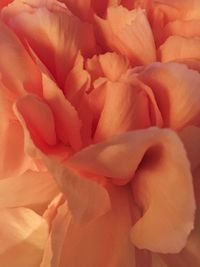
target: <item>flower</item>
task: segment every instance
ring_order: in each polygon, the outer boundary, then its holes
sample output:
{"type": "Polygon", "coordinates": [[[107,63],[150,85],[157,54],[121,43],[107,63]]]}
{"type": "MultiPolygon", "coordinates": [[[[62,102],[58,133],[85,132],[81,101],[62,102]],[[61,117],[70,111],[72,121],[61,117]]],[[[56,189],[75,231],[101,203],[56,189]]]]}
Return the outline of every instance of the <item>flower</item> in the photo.
{"type": "Polygon", "coordinates": [[[199,157],[200,91],[199,58],[198,1],[184,2],[166,0],[154,1],[95,1],[17,0],[13,1],[2,1],[0,25],[0,49],[1,53],[0,66],[0,112],[1,116],[0,135],[1,150],[0,155],[0,211],[0,265],[4,267],[69,267],[92,266],[98,267],[161,266],[199,266],[200,260],[198,250],[200,246],[198,235],[199,207],[199,157]]]}

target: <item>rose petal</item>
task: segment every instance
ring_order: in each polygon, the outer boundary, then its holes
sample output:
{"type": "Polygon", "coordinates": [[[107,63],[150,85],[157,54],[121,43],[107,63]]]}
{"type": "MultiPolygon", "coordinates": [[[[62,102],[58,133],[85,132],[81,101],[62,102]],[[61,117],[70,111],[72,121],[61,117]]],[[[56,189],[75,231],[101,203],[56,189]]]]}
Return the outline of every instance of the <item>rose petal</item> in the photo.
{"type": "Polygon", "coordinates": [[[42,259],[43,251],[48,235],[48,226],[44,219],[30,210],[25,208],[14,208],[12,209],[1,209],[0,214],[0,237],[1,235],[0,244],[0,265],[4,267],[20,267],[25,266],[34,267],[38,267],[42,259]]]}
{"type": "Polygon", "coordinates": [[[160,57],[162,62],[171,61],[181,59],[194,58],[192,59],[199,60],[200,58],[200,38],[190,38],[190,39],[179,36],[171,36],[165,41],[163,45],[161,45],[159,49],[160,57]]]}
{"type": "Polygon", "coordinates": [[[27,207],[33,209],[37,212],[41,214],[46,208],[48,204],[52,199],[59,191],[57,186],[55,182],[50,174],[46,172],[38,172],[28,171],[21,175],[21,176],[0,180],[0,208],[9,207],[27,207]]]}
{"type": "Polygon", "coordinates": [[[91,146],[77,153],[68,160],[69,164],[80,171],[88,172],[94,175],[102,175],[112,179],[113,183],[126,183],[132,179],[134,195],[137,202],[144,210],[144,215],[133,227],[131,234],[132,241],[136,246],[158,252],[177,252],[184,247],[188,235],[193,227],[194,211],[195,207],[192,180],[190,168],[183,145],[173,131],[169,130],[163,130],[156,128],[151,128],[146,130],[135,131],[111,138],[104,142],[96,145],[91,146]]]}
{"type": "Polygon", "coordinates": [[[154,94],[164,122],[164,126],[169,127],[176,129],[179,129],[190,123],[199,123],[199,118],[200,107],[199,103],[200,99],[200,78],[199,74],[195,71],[188,69],[185,65],[181,64],[173,63],[154,63],[148,66],[145,70],[141,72],[138,77],[140,79],[151,88],[154,94]]]}

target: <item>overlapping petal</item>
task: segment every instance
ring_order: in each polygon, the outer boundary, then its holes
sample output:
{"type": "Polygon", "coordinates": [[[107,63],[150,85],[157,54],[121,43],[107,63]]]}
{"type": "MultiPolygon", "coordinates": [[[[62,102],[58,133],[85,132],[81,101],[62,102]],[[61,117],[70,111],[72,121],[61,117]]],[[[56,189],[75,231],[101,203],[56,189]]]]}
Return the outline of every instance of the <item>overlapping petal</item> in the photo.
{"type": "Polygon", "coordinates": [[[49,69],[61,87],[64,85],[67,73],[71,70],[79,50],[81,50],[84,54],[88,56],[95,51],[95,42],[92,28],[90,24],[81,22],[80,20],[69,12],[65,6],[61,5],[61,3],[53,0],[49,1],[34,1],[29,0],[25,1],[15,1],[3,10],[2,15],[5,21],[16,31],[24,38],[26,39],[32,48],[49,69]],[[86,37],[87,42],[84,41],[86,37]]]}
{"type": "Polygon", "coordinates": [[[153,251],[166,252],[177,252],[184,247],[188,235],[193,228],[194,213],[195,207],[192,179],[189,163],[183,146],[176,134],[169,130],[162,130],[155,128],[144,130],[136,131],[114,137],[104,142],[89,147],[77,153],[68,160],[68,164],[76,169],[96,175],[102,175],[110,179],[115,183],[125,184],[132,180],[133,195],[136,202],[140,205],[143,210],[143,216],[133,227],[131,233],[131,237],[134,244],[140,248],[146,248],[153,251]],[[181,188],[179,194],[174,193],[181,188]]]}
{"type": "Polygon", "coordinates": [[[129,232],[132,222],[131,212],[133,207],[129,200],[131,194],[129,188],[119,188],[112,186],[109,189],[110,198],[112,199],[112,208],[109,212],[86,225],[80,225],[74,222],[73,218],[70,213],[66,204],[60,207],[53,223],[52,228],[48,242],[46,252],[47,255],[45,263],[42,267],[50,266],[59,267],[71,266],[75,267],[86,266],[104,267],[113,266],[119,267],[123,266],[125,267],[140,266],[135,264],[135,250],[129,239],[129,232]],[[55,254],[48,254],[53,250],[55,254]],[[77,258],[77,251],[79,252],[77,258]]]}
{"type": "Polygon", "coordinates": [[[48,234],[48,226],[45,220],[41,217],[32,211],[28,209],[24,208],[15,208],[11,209],[0,209],[0,237],[1,235],[0,244],[0,265],[6,267],[23,267],[21,266],[38,267],[42,259],[44,247],[47,240],[48,234]]]}
{"type": "Polygon", "coordinates": [[[179,129],[190,123],[199,124],[199,116],[200,108],[199,104],[200,98],[200,79],[199,75],[196,71],[188,69],[185,65],[181,64],[175,63],[170,62],[165,64],[159,63],[154,63],[148,66],[145,70],[140,73],[138,77],[146,84],[151,88],[154,94],[164,122],[164,126],[169,127],[176,129],[179,129]]]}
{"type": "Polygon", "coordinates": [[[100,17],[96,17],[97,26],[98,34],[97,38],[103,47],[105,47],[105,44],[107,49],[122,53],[128,57],[134,65],[145,64],[155,61],[156,56],[155,53],[155,47],[152,32],[146,16],[143,10],[139,9],[135,9],[130,11],[120,5],[119,7],[112,7],[108,8],[107,12],[107,16],[106,20],[101,19],[100,17]]]}
{"type": "Polygon", "coordinates": [[[0,208],[9,207],[27,207],[32,209],[41,214],[44,212],[52,198],[58,194],[59,190],[52,176],[47,172],[40,172],[28,171],[23,174],[16,177],[16,176],[5,179],[0,180],[0,208]]]}

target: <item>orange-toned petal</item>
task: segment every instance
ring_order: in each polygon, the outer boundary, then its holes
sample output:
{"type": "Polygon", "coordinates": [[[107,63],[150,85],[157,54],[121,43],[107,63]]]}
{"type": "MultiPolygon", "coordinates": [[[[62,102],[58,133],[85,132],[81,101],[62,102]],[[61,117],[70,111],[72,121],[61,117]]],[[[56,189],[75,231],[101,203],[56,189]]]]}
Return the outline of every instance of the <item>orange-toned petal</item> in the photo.
{"type": "Polygon", "coordinates": [[[60,86],[64,85],[67,74],[72,68],[78,52],[80,50],[87,56],[93,53],[95,44],[92,27],[90,24],[81,21],[70,13],[62,4],[55,0],[47,1],[42,0],[36,1],[27,0],[22,2],[14,1],[13,3],[3,10],[3,17],[5,21],[27,40],[32,49],[38,54],[40,59],[45,63],[58,82],[60,86]],[[86,38],[88,42],[85,42],[86,38]]]}
{"type": "Polygon", "coordinates": [[[133,227],[131,233],[131,237],[134,244],[140,248],[145,248],[153,251],[162,252],[177,252],[184,247],[188,235],[193,228],[194,212],[195,208],[193,186],[189,163],[183,145],[177,136],[173,131],[154,128],[150,128],[145,130],[140,130],[116,136],[96,145],[91,146],[77,153],[68,160],[68,163],[75,168],[96,175],[102,175],[108,178],[112,178],[113,183],[128,183],[131,179],[133,189],[134,197],[137,202],[144,210],[144,215],[133,227]]]}
{"type": "Polygon", "coordinates": [[[144,128],[150,126],[149,107],[148,98],[145,91],[136,84],[131,85],[127,83],[119,82],[114,83],[108,82],[106,88],[106,94],[104,106],[98,123],[94,138],[95,141],[99,141],[107,138],[115,134],[121,133],[135,129],[144,128]]]}
{"type": "Polygon", "coordinates": [[[127,58],[123,56],[116,53],[105,53],[107,54],[100,55],[99,58],[99,62],[103,73],[109,80],[114,82],[119,80],[122,74],[126,72],[129,66],[129,62],[127,58]]]}
{"type": "Polygon", "coordinates": [[[170,22],[165,26],[163,33],[164,40],[165,38],[166,40],[169,36],[174,35],[191,38],[192,37],[200,37],[200,21],[198,20],[178,20],[170,22]]]}
{"type": "Polygon", "coordinates": [[[89,20],[92,14],[91,5],[91,0],[61,0],[62,3],[63,1],[66,5],[72,12],[74,14],[80,18],[84,20],[89,20]]]}
{"type": "Polygon", "coordinates": [[[200,206],[200,141],[200,128],[192,126],[188,126],[178,133],[185,147],[187,154],[188,158],[190,161],[191,169],[193,176],[194,190],[195,192],[196,202],[199,208],[200,206]]]}
{"type": "Polygon", "coordinates": [[[55,145],[57,141],[57,139],[55,131],[55,123],[52,111],[50,109],[46,103],[37,97],[33,95],[26,95],[18,100],[17,103],[17,107],[20,112],[23,116],[28,126],[32,131],[32,132],[36,139],[41,139],[45,142],[50,145],[55,145]]]}
{"type": "Polygon", "coordinates": [[[146,84],[151,88],[155,96],[156,101],[161,112],[164,123],[164,126],[169,127],[176,129],[181,128],[189,123],[199,123],[199,117],[200,107],[199,103],[200,99],[200,78],[199,74],[195,71],[188,69],[185,65],[176,63],[154,63],[141,72],[138,77],[146,84]]]}
{"type": "Polygon", "coordinates": [[[26,149],[28,153],[30,153],[36,158],[41,158],[46,166],[57,182],[60,188],[67,200],[71,211],[76,220],[83,221],[89,221],[107,212],[110,208],[110,202],[109,197],[106,191],[103,186],[94,181],[81,176],[73,170],[68,167],[65,162],[69,155],[68,148],[65,146],[62,152],[64,155],[57,154],[53,149],[50,155],[44,154],[37,145],[37,143],[33,137],[32,129],[28,127],[26,119],[25,120],[16,105],[15,111],[24,129],[26,149]],[[60,160],[60,155],[62,157],[60,160]]]}
{"type": "Polygon", "coordinates": [[[75,223],[68,210],[66,205],[61,206],[58,211],[58,213],[53,223],[52,231],[50,234],[50,238],[49,242],[52,250],[55,252],[52,256],[51,260],[55,267],[60,267],[71,266],[76,267],[85,266],[106,267],[110,266],[117,267],[130,267],[135,266],[135,250],[129,239],[129,231],[132,223],[131,210],[131,203],[129,202],[130,192],[127,188],[121,188],[113,187],[109,191],[112,202],[112,210],[87,225],[79,225],[75,223]],[[78,252],[78,258],[77,255],[77,250],[78,252]]]}
{"type": "Polygon", "coordinates": [[[31,158],[24,152],[24,137],[23,130],[17,118],[13,112],[13,101],[15,100],[15,96],[0,82],[0,112],[1,116],[0,131],[0,148],[1,146],[0,155],[0,179],[5,178],[16,176],[20,175],[29,169],[35,169],[35,165],[31,158]]]}
{"type": "Polygon", "coordinates": [[[0,22],[0,49],[1,53],[0,68],[1,78],[4,85],[11,90],[14,94],[22,94],[25,90],[37,94],[41,94],[41,76],[34,63],[31,59],[27,52],[13,32],[7,28],[1,20],[0,22]]]}
{"type": "Polygon", "coordinates": [[[146,16],[143,10],[139,9],[132,10],[130,11],[125,8],[121,6],[116,7],[112,7],[108,8],[107,13],[107,18],[106,20],[96,17],[97,28],[100,34],[97,37],[103,46],[107,45],[108,48],[121,53],[129,58],[133,64],[146,64],[155,61],[155,47],[152,32],[146,16]]]}
{"type": "Polygon", "coordinates": [[[186,38],[179,36],[171,36],[165,41],[163,45],[161,45],[159,49],[160,57],[161,61],[163,62],[176,60],[183,59],[193,58],[195,60],[199,60],[200,58],[200,38],[186,38]]]}
{"type": "Polygon", "coordinates": [[[0,237],[1,235],[0,243],[0,265],[4,267],[23,267],[21,266],[38,267],[42,259],[44,247],[48,237],[48,226],[45,220],[41,217],[32,211],[28,209],[24,208],[14,208],[10,209],[0,209],[0,237]]]}
{"type": "Polygon", "coordinates": [[[189,126],[184,128],[178,133],[184,145],[187,152],[188,159],[190,160],[191,167],[192,171],[196,169],[200,164],[200,128],[198,127],[193,126],[189,126]]]}
{"type": "Polygon", "coordinates": [[[196,214],[195,227],[193,231],[192,231],[190,235],[187,243],[185,247],[180,253],[176,254],[172,254],[162,255],[162,257],[168,267],[172,267],[176,266],[181,267],[186,267],[190,266],[195,267],[199,267],[200,265],[200,257],[199,253],[200,245],[200,238],[199,240],[200,232],[200,226],[199,228],[200,222],[200,214],[199,209],[196,214]]]}
{"type": "Polygon", "coordinates": [[[13,177],[6,179],[0,180],[0,196],[1,194],[0,203],[0,208],[9,207],[26,207],[30,208],[34,210],[38,213],[42,214],[46,208],[48,204],[59,191],[57,186],[54,180],[50,174],[46,172],[38,172],[28,171],[23,174],[17,177],[13,177]]]}
{"type": "Polygon", "coordinates": [[[55,122],[55,130],[58,137],[64,144],[69,144],[73,147],[72,148],[76,150],[81,148],[82,144],[81,136],[80,134],[81,122],[78,116],[77,112],[71,104],[65,97],[63,93],[60,88],[59,89],[55,82],[50,79],[47,75],[44,74],[42,75],[43,79],[43,94],[44,98],[51,108],[52,111],[54,116],[55,122]]]}

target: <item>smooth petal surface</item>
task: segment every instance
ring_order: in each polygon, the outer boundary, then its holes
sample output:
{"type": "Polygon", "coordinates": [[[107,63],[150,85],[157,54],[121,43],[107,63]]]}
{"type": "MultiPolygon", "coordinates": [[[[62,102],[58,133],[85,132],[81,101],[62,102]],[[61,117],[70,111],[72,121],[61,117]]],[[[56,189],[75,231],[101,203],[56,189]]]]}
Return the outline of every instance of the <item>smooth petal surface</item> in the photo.
{"type": "Polygon", "coordinates": [[[0,148],[1,146],[0,155],[0,179],[15,176],[22,174],[29,169],[35,169],[35,165],[33,161],[24,151],[24,137],[23,130],[15,115],[12,110],[13,106],[13,101],[15,100],[15,96],[3,85],[0,80],[0,112],[1,116],[0,131],[0,148]]]}
{"type": "Polygon", "coordinates": [[[0,244],[0,265],[4,267],[20,267],[25,266],[34,267],[38,267],[42,259],[43,251],[48,235],[48,226],[45,220],[41,217],[32,211],[28,209],[24,208],[14,208],[12,209],[1,209],[0,212],[0,237],[1,235],[0,244]]]}
{"type": "Polygon", "coordinates": [[[170,36],[174,35],[179,36],[191,38],[200,36],[200,21],[198,20],[177,20],[170,22],[165,26],[163,34],[165,40],[166,39],[170,36]]]}
{"type": "Polygon", "coordinates": [[[200,58],[200,51],[199,53],[200,47],[200,38],[190,38],[190,39],[178,36],[171,36],[165,41],[163,45],[159,48],[160,58],[162,62],[171,61],[181,59],[189,59],[191,58],[195,60],[199,60],[200,58]]]}
{"type": "Polygon", "coordinates": [[[190,235],[187,243],[184,249],[179,253],[174,255],[172,254],[162,255],[162,257],[168,267],[172,267],[176,266],[181,267],[186,267],[190,266],[195,267],[199,267],[200,265],[200,257],[199,253],[200,245],[200,238],[199,240],[200,233],[200,229],[199,225],[200,221],[200,214],[199,209],[196,214],[195,227],[195,228],[190,235]]]}
{"type": "Polygon", "coordinates": [[[169,127],[175,129],[179,129],[190,123],[197,124],[199,123],[199,117],[200,107],[199,103],[200,99],[200,78],[199,74],[195,71],[188,69],[185,65],[176,63],[153,63],[138,75],[139,79],[150,87],[154,93],[157,104],[161,112],[164,124],[165,127],[169,127]]]}
{"type": "Polygon", "coordinates": [[[107,267],[111,266],[118,267],[135,267],[135,252],[134,246],[130,243],[129,232],[132,221],[131,213],[132,209],[130,201],[130,189],[126,188],[118,188],[113,186],[109,190],[110,197],[112,202],[112,208],[109,212],[86,225],[79,225],[74,222],[66,205],[61,206],[55,219],[53,222],[52,230],[50,234],[49,244],[55,253],[52,256],[51,262],[54,267],[63,267],[67,266],[76,267],[81,267],[85,266],[92,267],[107,267]],[[78,258],[77,255],[77,250],[78,252],[78,258]]]}
{"type": "Polygon", "coordinates": [[[55,123],[53,114],[51,110],[47,104],[45,102],[33,95],[26,95],[18,100],[17,103],[17,107],[20,112],[23,116],[27,124],[32,131],[32,132],[36,139],[38,135],[42,140],[52,146],[56,144],[57,140],[55,129],[55,123]],[[34,109],[34,114],[33,112],[34,109]]]}
{"type": "Polygon", "coordinates": [[[131,237],[134,244],[140,248],[144,248],[159,252],[178,252],[184,247],[187,237],[192,229],[193,225],[195,205],[192,178],[189,165],[183,145],[173,131],[169,130],[161,130],[157,128],[151,128],[146,130],[134,131],[123,135],[119,135],[99,144],[91,146],[77,153],[68,160],[68,163],[79,170],[98,175],[102,175],[110,179],[117,185],[118,181],[122,184],[132,180],[133,193],[134,197],[138,204],[143,209],[144,215],[133,227],[131,233],[131,237]],[[181,188],[179,194],[174,193],[181,188]]]}
{"type": "Polygon", "coordinates": [[[58,194],[59,190],[53,178],[49,173],[45,172],[39,172],[27,171],[22,175],[17,177],[13,177],[1,180],[0,181],[0,208],[9,207],[27,207],[32,209],[41,214],[46,209],[48,204],[56,194],[58,194]]]}

